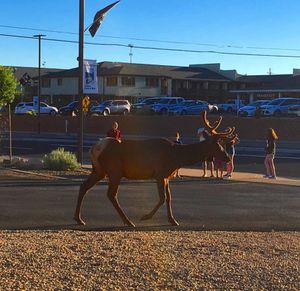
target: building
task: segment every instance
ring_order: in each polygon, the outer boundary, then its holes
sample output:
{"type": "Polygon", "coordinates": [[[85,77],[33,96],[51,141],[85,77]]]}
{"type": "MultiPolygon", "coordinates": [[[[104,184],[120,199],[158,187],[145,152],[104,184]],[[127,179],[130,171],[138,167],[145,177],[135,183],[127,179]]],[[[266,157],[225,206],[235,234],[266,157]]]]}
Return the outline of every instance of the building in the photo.
{"type": "Polygon", "coordinates": [[[239,89],[230,90],[230,94],[231,93],[244,100],[251,102],[258,99],[263,99],[267,100],[282,97],[295,97],[300,98],[300,69],[294,69],[292,74],[266,75],[262,75],[240,76],[236,80],[241,84],[239,89]]]}
{"type": "MultiPolygon", "coordinates": [[[[126,98],[132,102],[142,97],[165,96],[179,96],[187,98],[206,100],[210,102],[216,102],[221,99],[225,99],[230,96],[229,89],[236,89],[235,83],[236,71],[222,71],[219,64],[197,65],[192,65],[188,67],[170,66],[139,64],[106,62],[102,62],[98,64],[97,72],[99,93],[95,95],[90,95],[90,98],[100,101],[107,99],[122,98],[126,98]]],[[[58,104],[66,103],[76,99],[78,90],[78,67],[73,69],[50,73],[43,76],[41,95],[51,99],[51,103],[58,104]]]]}
{"type": "MultiPolygon", "coordinates": [[[[115,62],[100,62],[97,66],[98,85],[99,93],[94,95],[88,95],[93,100],[101,101],[109,99],[127,99],[133,103],[141,97],[168,96],[178,96],[193,99],[199,99],[214,103],[226,102],[228,99],[239,98],[243,100],[247,103],[259,99],[272,99],[283,96],[300,97],[300,69],[294,69],[293,74],[269,75],[240,75],[234,70],[222,70],[219,63],[211,64],[196,64],[185,67],[160,65],[138,64],[115,62]]],[[[78,68],[74,68],[66,70],[58,69],[50,69],[42,68],[41,73],[42,77],[41,82],[41,99],[46,102],[58,106],[64,105],[72,101],[78,99],[78,68]]],[[[37,94],[38,74],[38,68],[13,67],[16,77],[20,82],[23,96],[30,98],[37,94]],[[29,74],[30,81],[26,82],[29,74]]]]}

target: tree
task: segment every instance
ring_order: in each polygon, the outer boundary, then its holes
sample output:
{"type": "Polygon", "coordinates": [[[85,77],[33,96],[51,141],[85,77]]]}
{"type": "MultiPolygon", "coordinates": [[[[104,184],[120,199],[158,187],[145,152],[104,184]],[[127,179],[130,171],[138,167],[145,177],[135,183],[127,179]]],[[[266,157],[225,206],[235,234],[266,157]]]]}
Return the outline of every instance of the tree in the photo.
{"type": "Polygon", "coordinates": [[[18,82],[15,78],[11,69],[7,67],[0,66],[0,107],[2,107],[13,102],[17,94],[17,88],[18,82]]]}

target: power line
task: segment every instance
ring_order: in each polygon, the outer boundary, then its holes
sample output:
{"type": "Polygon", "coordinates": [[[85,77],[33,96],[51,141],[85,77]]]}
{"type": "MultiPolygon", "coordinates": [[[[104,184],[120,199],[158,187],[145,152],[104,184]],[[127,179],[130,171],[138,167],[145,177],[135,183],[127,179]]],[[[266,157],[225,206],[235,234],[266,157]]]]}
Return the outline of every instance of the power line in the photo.
{"type": "MultiPolygon", "coordinates": [[[[186,53],[200,53],[228,55],[242,56],[261,57],[287,58],[300,58],[300,55],[292,55],[272,54],[263,54],[251,53],[233,52],[229,52],[213,50],[193,50],[189,49],[169,48],[156,47],[144,46],[130,45],[131,48],[146,50],[166,51],[186,53]]],[[[89,42],[85,42],[84,45],[105,46],[124,47],[128,48],[129,46],[128,44],[112,43],[101,43],[89,42]]],[[[78,44],[78,41],[50,38],[43,38],[43,41],[48,41],[66,43],[78,44]]],[[[35,37],[31,36],[18,35],[6,34],[1,34],[0,32],[0,36],[7,37],[19,38],[28,39],[36,39],[35,37]]]]}
{"type": "MultiPolygon", "coordinates": [[[[244,49],[267,50],[291,51],[300,51],[300,49],[298,48],[285,48],[273,47],[251,46],[236,45],[228,44],[224,45],[207,43],[192,42],[188,42],[169,40],[150,39],[131,37],[125,37],[105,35],[103,35],[99,34],[94,37],[101,38],[99,37],[104,38],[119,39],[135,41],[152,42],[172,44],[189,45],[205,46],[212,47],[225,48],[244,49]]],[[[8,25],[4,25],[0,24],[0,27],[14,29],[28,30],[44,32],[49,32],[61,34],[76,35],[78,35],[78,33],[66,31],[55,30],[45,29],[41,29],[29,27],[14,26],[8,25]]],[[[89,36],[89,34],[85,35],[89,36]]]]}

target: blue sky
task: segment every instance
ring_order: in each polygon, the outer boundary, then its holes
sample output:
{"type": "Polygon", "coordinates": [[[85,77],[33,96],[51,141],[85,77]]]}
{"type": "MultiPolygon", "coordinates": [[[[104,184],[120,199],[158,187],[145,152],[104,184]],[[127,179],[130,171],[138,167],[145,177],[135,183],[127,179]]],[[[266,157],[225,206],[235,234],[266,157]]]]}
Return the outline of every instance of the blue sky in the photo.
{"type": "MultiPolygon", "coordinates": [[[[191,64],[221,63],[221,69],[235,69],[242,74],[267,74],[270,68],[272,74],[280,74],[291,73],[293,68],[300,68],[300,0],[253,0],[249,1],[237,0],[122,0],[106,16],[95,38],[85,35],[85,41],[99,45],[85,44],[84,58],[102,61],[129,62],[129,44],[141,47],[150,47],[150,49],[133,48],[132,63],[140,63],[187,66],[191,64]],[[295,57],[265,57],[238,55],[233,54],[258,54],[293,56],[295,57]],[[181,52],[154,49],[157,48],[186,50],[181,52]],[[212,51],[232,54],[228,55],[199,51],[212,51]]],[[[28,1],[20,0],[8,1],[2,0],[0,4],[0,34],[27,36],[41,33],[52,39],[78,41],[79,0],[32,0],[28,1]]],[[[0,64],[16,66],[37,66],[38,52],[38,41],[33,39],[15,38],[0,35],[0,64]]],[[[42,44],[42,61],[46,67],[57,68],[71,68],[77,66],[78,45],[57,41],[44,40],[42,44]]],[[[91,23],[96,12],[115,0],[85,0],[85,28],[91,23]]]]}

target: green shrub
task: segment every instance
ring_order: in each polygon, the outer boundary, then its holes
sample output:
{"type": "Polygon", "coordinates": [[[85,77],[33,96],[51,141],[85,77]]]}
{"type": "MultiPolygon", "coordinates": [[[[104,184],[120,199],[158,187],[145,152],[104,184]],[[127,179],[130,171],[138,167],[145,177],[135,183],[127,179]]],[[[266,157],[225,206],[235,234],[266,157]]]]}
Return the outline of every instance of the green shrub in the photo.
{"type": "Polygon", "coordinates": [[[49,154],[44,156],[43,159],[44,168],[50,170],[64,171],[75,170],[79,168],[80,168],[80,164],[77,162],[76,157],[73,153],[64,150],[64,148],[59,148],[55,150],[54,150],[49,154]]]}

